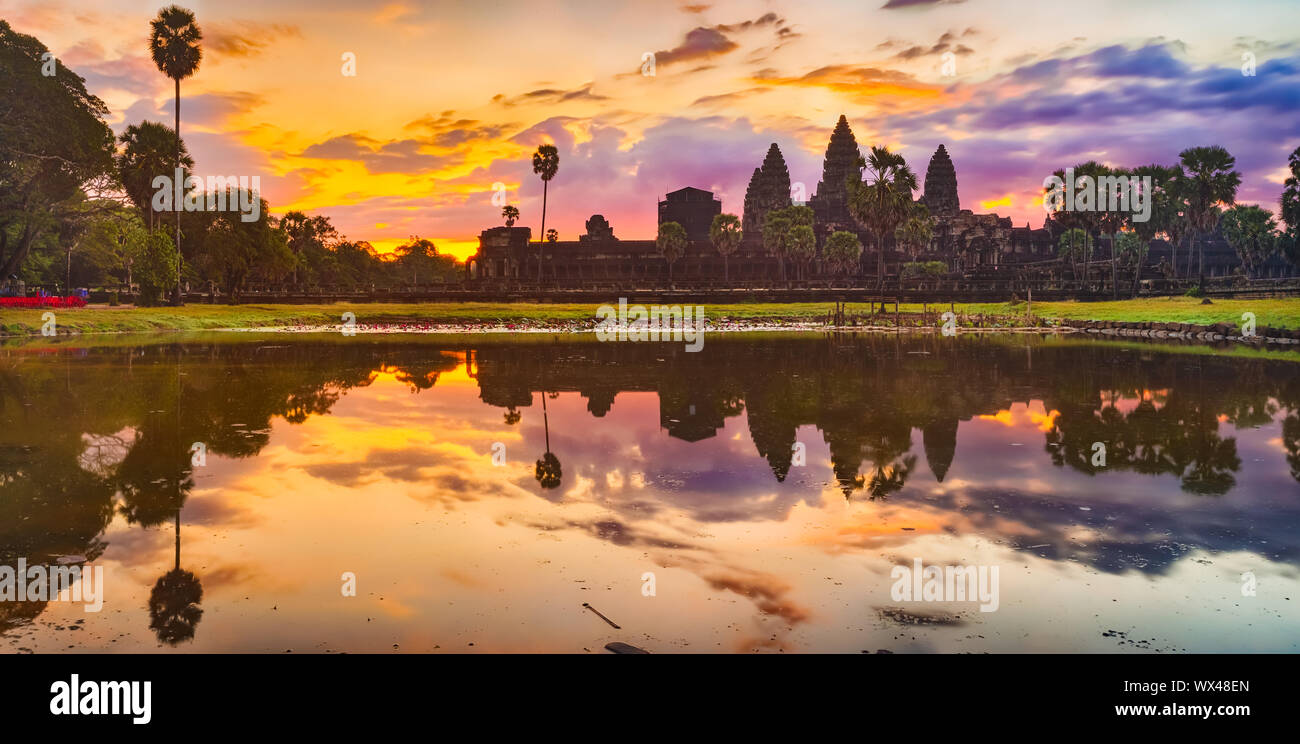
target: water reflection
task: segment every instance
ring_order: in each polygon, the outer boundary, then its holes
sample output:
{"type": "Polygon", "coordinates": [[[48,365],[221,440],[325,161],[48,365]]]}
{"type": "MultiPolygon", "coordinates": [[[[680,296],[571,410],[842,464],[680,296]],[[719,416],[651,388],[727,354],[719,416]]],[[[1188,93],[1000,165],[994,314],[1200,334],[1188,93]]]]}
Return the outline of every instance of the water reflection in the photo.
{"type": "MultiPolygon", "coordinates": [[[[1300,584],[1300,376],[1293,361],[1171,353],[1155,348],[1011,338],[955,339],[869,336],[716,337],[698,354],[670,345],[539,339],[526,342],[292,338],[78,349],[0,349],[0,563],[51,563],[73,555],[111,567],[106,614],[87,617],[73,647],[284,649],[374,650],[398,636],[417,651],[444,648],[438,638],[477,636],[484,650],[578,650],[596,647],[600,631],[572,618],[565,592],[600,591],[600,604],[632,614],[652,648],[849,650],[883,644],[928,650],[1020,648],[1028,635],[1059,651],[1101,648],[1092,627],[1050,640],[1062,602],[1112,627],[1128,622],[1165,638],[1168,648],[1227,649],[1224,623],[1250,623],[1263,647],[1287,650],[1296,642],[1281,619],[1282,595],[1242,608],[1237,566],[1268,574],[1284,596],[1300,584]],[[889,565],[923,552],[931,562],[996,561],[1025,567],[1005,610],[902,638],[898,612],[887,607],[889,565]],[[340,604],[336,576],[363,564],[374,588],[352,605],[340,604]],[[666,572],[675,590],[647,605],[635,585],[646,568],[666,572]],[[1197,591],[1191,626],[1178,632],[1169,621],[1197,591]],[[1125,612],[1110,605],[1154,591],[1157,597],[1125,612]],[[209,464],[196,468],[189,447],[204,442],[209,464]],[[510,452],[505,468],[491,464],[496,442],[510,452]],[[182,569],[182,515],[193,555],[182,569]]],[[[0,649],[58,649],[80,609],[44,602],[0,602],[0,649]]]]}

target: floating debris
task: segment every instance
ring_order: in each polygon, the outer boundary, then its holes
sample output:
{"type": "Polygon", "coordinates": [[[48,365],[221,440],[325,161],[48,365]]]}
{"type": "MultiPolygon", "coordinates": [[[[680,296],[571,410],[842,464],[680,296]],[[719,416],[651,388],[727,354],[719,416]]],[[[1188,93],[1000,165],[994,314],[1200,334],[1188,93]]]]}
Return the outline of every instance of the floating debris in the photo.
{"type": "Polygon", "coordinates": [[[588,603],[584,602],[582,606],[590,610],[606,622],[615,629],[620,629],[622,628],[597,610],[588,603]]]}

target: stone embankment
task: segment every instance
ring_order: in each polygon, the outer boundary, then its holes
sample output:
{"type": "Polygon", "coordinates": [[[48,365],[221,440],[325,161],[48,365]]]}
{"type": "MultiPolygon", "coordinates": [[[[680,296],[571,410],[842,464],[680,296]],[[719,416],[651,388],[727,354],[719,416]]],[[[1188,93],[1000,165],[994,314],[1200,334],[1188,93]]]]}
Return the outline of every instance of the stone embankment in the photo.
{"type": "Polygon", "coordinates": [[[1180,339],[1192,341],[1219,342],[1236,342],[1259,345],[1270,344],[1300,344],[1300,330],[1275,328],[1260,325],[1255,328],[1253,335],[1246,335],[1242,326],[1225,323],[1206,325],[1179,323],[1075,320],[1063,320],[1058,323],[1061,328],[1085,333],[1124,337],[1137,337],[1159,339],[1180,339]]]}

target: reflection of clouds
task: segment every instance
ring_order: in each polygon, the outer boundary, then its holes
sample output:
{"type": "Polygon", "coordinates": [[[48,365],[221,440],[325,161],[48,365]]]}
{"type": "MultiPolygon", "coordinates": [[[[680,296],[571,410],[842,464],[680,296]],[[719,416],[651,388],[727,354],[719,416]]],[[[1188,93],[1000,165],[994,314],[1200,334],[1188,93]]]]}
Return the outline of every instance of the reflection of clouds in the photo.
{"type": "Polygon", "coordinates": [[[787,598],[793,587],[771,575],[733,572],[708,575],[704,577],[711,587],[720,591],[729,591],[753,600],[761,612],[782,618],[791,626],[807,621],[811,615],[810,611],[787,598]]]}

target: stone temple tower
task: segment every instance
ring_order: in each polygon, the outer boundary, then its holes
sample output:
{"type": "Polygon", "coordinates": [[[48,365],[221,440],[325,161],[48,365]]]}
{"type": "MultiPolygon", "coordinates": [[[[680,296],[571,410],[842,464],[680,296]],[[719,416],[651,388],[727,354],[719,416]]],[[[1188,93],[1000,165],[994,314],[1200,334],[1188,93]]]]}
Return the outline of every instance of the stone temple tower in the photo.
{"type": "Polygon", "coordinates": [[[746,192],[744,213],[742,219],[742,232],[747,240],[761,240],[761,230],[768,211],[787,207],[792,204],[790,193],[791,187],[788,169],[777,144],[773,143],[770,147],[761,167],[756,169],[750,181],[746,192]]]}
{"type": "Polygon", "coordinates": [[[826,151],[823,167],[823,173],[815,194],[809,201],[809,206],[813,208],[816,224],[851,229],[856,227],[848,209],[846,181],[850,178],[861,180],[861,169],[857,166],[861,155],[858,145],[845,116],[841,115],[831,135],[826,151]]]}
{"type": "Polygon", "coordinates": [[[960,211],[955,168],[944,145],[940,144],[930,160],[925,176],[923,201],[933,215],[938,216],[952,215],[960,211]]]}

